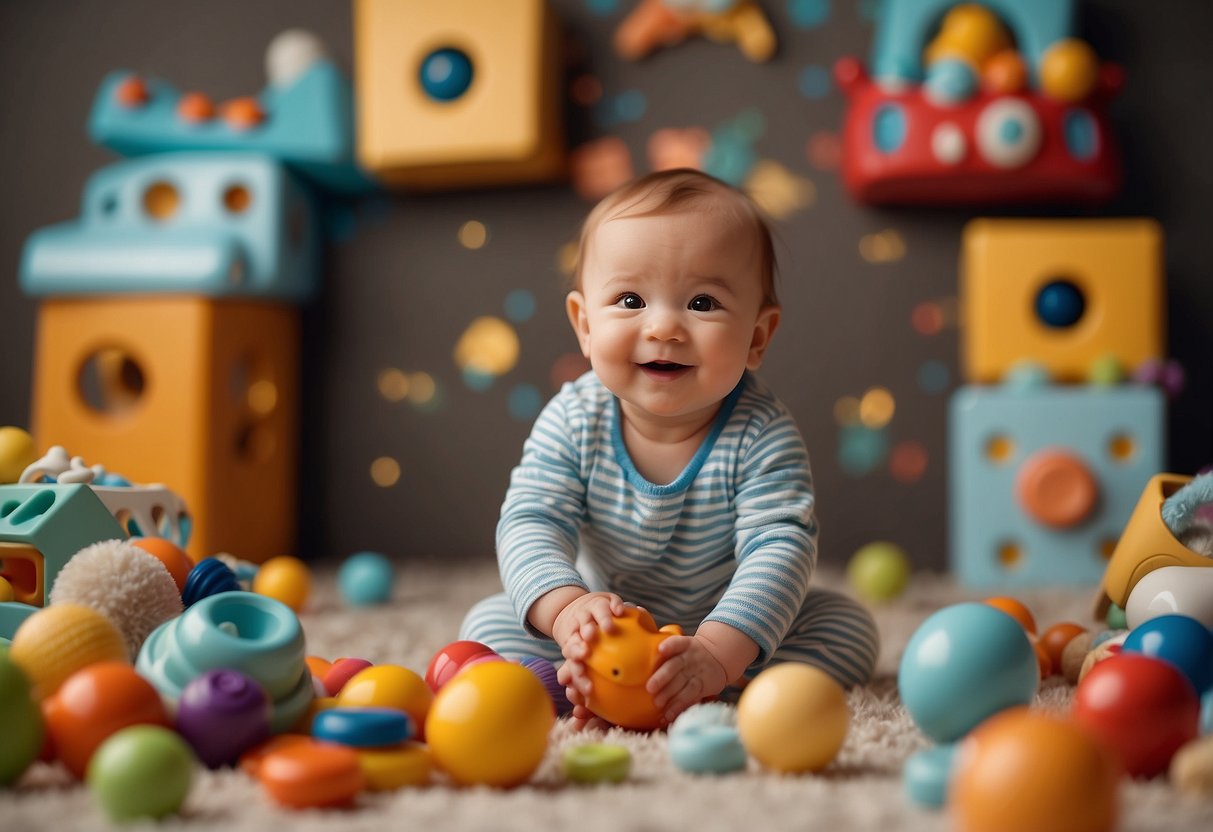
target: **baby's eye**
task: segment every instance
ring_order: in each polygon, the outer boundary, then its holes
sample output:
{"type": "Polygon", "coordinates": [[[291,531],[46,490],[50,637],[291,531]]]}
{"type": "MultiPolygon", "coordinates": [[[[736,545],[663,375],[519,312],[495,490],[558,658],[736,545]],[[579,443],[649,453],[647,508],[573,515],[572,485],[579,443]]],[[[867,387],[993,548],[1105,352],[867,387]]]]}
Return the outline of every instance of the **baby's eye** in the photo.
{"type": "Polygon", "coordinates": [[[645,303],[641,297],[634,293],[625,293],[619,297],[616,303],[622,305],[625,309],[635,310],[640,309],[645,307],[645,303]]]}
{"type": "Polygon", "coordinates": [[[690,310],[698,312],[709,312],[719,308],[719,304],[713,297],[706,295],[698,295],[690,303],[688,307],[690,310]]]}

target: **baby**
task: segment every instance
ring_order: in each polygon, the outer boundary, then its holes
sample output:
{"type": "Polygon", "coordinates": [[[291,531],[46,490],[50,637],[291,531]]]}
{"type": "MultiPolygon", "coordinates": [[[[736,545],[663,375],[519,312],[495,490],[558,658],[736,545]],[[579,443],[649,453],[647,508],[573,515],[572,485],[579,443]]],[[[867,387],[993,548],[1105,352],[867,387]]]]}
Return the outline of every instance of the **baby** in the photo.
{"type": "Polygon", "coordinates": [[[599,202],[584,222],[574,286],[566,301],[568,317],[592,370],[562,388],[539,415],[511,477],[497,529],[498,560],[505,591],[472,607],[459,637],[485,643],[504,655],[532,654],[558,662],[578,729],[593,717],[585,706],[590,687],[585,660],[599,630],[610,631],[626,604],[642,605],[660,624],[679,623],[687,634],[660,643],[661,663],[646,686],[667,723],[690,706],[743,682],[774,662],[799,661],[819,667],[845,687],[868,681],[879,649],[875,623],[863,607],[845,596],[809,586],[817,555],[813,488],[806,448],[791,414],[755,375],[782,317],[774,286],[775,259],[770,230],[745,194],[701,172],[683,169],[655,173],[622,187],[599,202]]]}

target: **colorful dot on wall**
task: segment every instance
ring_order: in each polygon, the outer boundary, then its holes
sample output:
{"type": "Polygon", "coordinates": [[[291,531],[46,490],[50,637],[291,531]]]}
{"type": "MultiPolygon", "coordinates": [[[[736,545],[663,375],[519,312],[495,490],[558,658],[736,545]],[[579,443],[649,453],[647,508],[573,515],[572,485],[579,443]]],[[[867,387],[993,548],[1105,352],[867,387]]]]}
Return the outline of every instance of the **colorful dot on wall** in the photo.
{"type": "Polygon", "coordinates": [[[471,389],[477,392],[484,392],[490,389],[495,379],[494,375],[471,368],[465,368],[461,374],[466,385],[471,389]]]}
{"type": "Polygon", "coordinates": [[[811,135],[806,146],[806,154],[811,165],[818,170],[829,171],[837,169],[841,160],[841,142],[839,137],[836,133],[821,131],[811,135]]]}
{"type": "Polygon", "coordinates": [[[936,394],[944,392],[949,387],[951,380],[949,369],[942,361],[932,359],[921,364],[917,372],[917,382],[920,389],[924,392],[930,394],[936,394]]]}
{"type": "Polygon", "coordinates": [[[423,372],[412,373],[409,379],[409,401],[416,406],[426,406],[437,397],[437,383],[429,373],[423,372]]]}
{"type": "Polygon", "coordinates": [[[897,443],[891,451],[889,462],[890,474],[898,481],[907,484],[912,484],[920,480],[926,470],[928,462],[928,456],[925,447],[917,441],[908,440],[897,443]]]}
{"type": "Polygon", "coordinates": [[[819,65],[810,65],[801,70],[797,77],[797,87],[803,97],[813,100],[821,99],[830,94],[833,87],[832,77],[828,69],[819,65]]]}
{"type": "Polygon", "coordinates": [[[904,258],[906,254],[906,247],[904,239],[900,233],[893,229],[886,229],[881,231],[864,235],[859,242],[859,252],[861,257],[869,263],[878,264],[895,262],[904,258]]]}
{"type": "Polygon", "coordinates": [[[541,393],[535,386],[528,384],[519,384],[512,388],[508,394],[507,405],[511,417],[520,422],[530,422],[537,416],[543,404],[541,393]]]}
{"type": "Polygon", "coordinates": [[[627,90],[614,97],[613,102],[614,114],[617,121],[623,123],[638,121],[644,116],[647,109],[647,97],[640,90],[627,90]]]}
{"type": "Polygon", "coordinates": [[[525,289],[516,289],[508,293],[504,301],[504,310],[506,318],[514,323],[523,323],[531,319],[536,309],[536,301],[533,293],[525,289]]]}
{"type": "Polygon", "coordinates": [[[831,0],[788,0],[788,10],[790,18],[795,26],[802,29],[812,29],[822,26],[828,21],[831,11],[831,0]]]}
{"type": "Polygon", "coordinates": [[[859,418],[863,425],[871,429],[879,429],[884,427],[892,420],[895,410],[895,401],[893,396],[887,389],[880,387],[874,387],[867,390],[859,402],[859,418]]]}
{"type": "Polygon", "coordinates": [[[409,396],[410,382],[408,375],[398,368],[387,368],[380,372],[377,379],[377,385],[380,395],[389,402],[400,402],[409,396]]]}
{"type": "Polygon", "coordinates": [[[703,127],[690,127],[688,128],[662,128],[651,134],[647,143],[647,151],[650,167],[655,171],[686,167],[688,168],[701,169],[712,142],[711,134],[703,127]]]}
{"type": "Polygon", "coordinates": [[[376,459],[371,463],[370,470],[371,479],[377,486],[385,488],[395,485],[399,480],[401,473],[401,467],[394,458],[383,456],[376,459]]]}
{"type": "Polygon", "coordinates": [[[500,318],[485,316],[473,320],[457,342],[454,352],[454,362],[464,371],[473,371],[494,376],[506,373],[515,366],[520,352],[519,340],[513,327],[500,318]]]}
{"type": "Polygon", "coordinates": [[[564,353],[554,362],[549,375],[553,389],[558,389],[566,382],[574,381],[591,368],[587,359],[579,353],[564,353]]]}
{"type": "Polygon", "coordinates": [[[886,430],[874,430],[861,425],[852,425],[840,428],[838,458],[840,466],[846,474],[858,477],[869,473],[881,466],[888,454],[889,439],[886,430]]]}
{"type": "Polygon", "coordinates": [[[846,396],[838,399],[835,404],[833,410],[834,421],[838,426],[843,427],[859,423],[859,418],[860,400],[856,397],[850,396],[846,396]]]}
{"type": "Polygon", "coordinates": [[[579,249],[578,241],[570,241],[561,246],[558,250],[556,256],[556,265],[561,274],[567,277],[571,277],[575,272],[577,264],[579,249]]]}
{"type": "Polygon", "coordinates": [[[460,245],[469,250],[478,250],[486,244],[488,239],[488,229],[482,222],[471,220],[464,223],[458,231],[458,238],[460,245]]]}
{"type": "Polygon", "coordinates": [[[785,219],[792,214],[815,203],[817,195],[817,189],[813,182],[794,174],[782,165],[772,160],[762,160],[753,167],[743,187],[749,195],[767,214],[776,219],[785,219]]]}
{"type": "Polygon", "coordinates": [[[577,77],[570,84],[570,96],[575,103],[584,107],[588,107],[597,103],[603,97],[603,88],[601,80],[593,75],[586,74],[577,77]]]}
{"type": "Polygon", "coordinates": [[[915,331],[924,336],[933,336],[939,333],[944,328],[944,314],[939,304],[930,301],[926,301],[916,305],[911,314],[911,324],[915,331]]]}

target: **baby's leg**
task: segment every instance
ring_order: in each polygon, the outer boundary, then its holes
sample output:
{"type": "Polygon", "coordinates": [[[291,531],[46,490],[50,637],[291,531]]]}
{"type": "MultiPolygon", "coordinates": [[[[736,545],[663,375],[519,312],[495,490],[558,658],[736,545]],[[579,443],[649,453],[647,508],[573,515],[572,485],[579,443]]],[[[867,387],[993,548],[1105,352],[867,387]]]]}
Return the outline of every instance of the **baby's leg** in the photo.
{"type": "Polygon", "coordinates": [[[557,664],[564,661],[559,648],[552,640],[541,640],[530,635],[521,625],[512,604],[503,592],[489,597],[475,604],[467,614],[461,626],[459,639],[482,642],[505,658],[516,659],[526,656],[539,656],[557,664]]]}
{"type": "MultiPolygon", "coordinates": [[[[872,676],[879,651],[879,636],[875,622],[870,613],[857,601],[834,591],[814,587],[809,593],[801,611],[784,641],[771,656],[766,666],[777,663],[791,661],[806,663],[821,669],[846,688],[866,683],[872,676]]],[[[751,666],[745,676],[752,677],[764,668],[751,666]]]]}

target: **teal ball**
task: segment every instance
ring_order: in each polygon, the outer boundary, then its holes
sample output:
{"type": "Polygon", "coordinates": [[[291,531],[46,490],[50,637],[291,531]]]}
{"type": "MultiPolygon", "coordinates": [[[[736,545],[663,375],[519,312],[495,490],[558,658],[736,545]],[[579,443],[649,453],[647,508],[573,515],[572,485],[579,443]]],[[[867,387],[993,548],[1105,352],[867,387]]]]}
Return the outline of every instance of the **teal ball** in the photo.
{"type": "Polygon", "coordinates": [[[382,555],[374,552],[361,552],[348,557],[339,569],[338,578],[338,588],[345,602],[356,607],[371,606],[388,602],[391,598],[394,570],[390,561],[382,555]]]}

